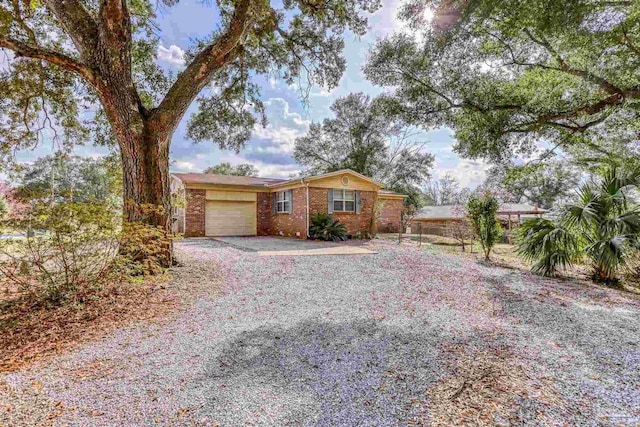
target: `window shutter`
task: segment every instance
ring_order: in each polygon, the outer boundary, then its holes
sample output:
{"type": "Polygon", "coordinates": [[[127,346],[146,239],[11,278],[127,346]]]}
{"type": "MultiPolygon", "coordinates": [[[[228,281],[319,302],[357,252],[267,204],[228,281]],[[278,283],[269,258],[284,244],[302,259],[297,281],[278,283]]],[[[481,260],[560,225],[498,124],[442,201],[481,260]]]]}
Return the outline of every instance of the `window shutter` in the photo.
{"type": "Polygon", "coordinates": [[[289,203],[289,209],[288,213],[291,214],[293,211],[293,191],[291,190],[287,190],[289,203]]]}
{"type": "Polygon", "coordinates": [[[277,214],[277,192],[275,192],[273,193],[272,202],[272,214],[275,215],[277,214]]]}
{"type": "Polygon", "coordinates": [[[355,197],[356,213],[359,214],[361,213],[361,198],[360,191],[355,191],[355,197]]]}
{"type": "Polygon", "coordinates": [[[327,209],[328,214],[332,214],[333,212],[333,191],[334,190],[330,189],[328,191],[328,211],[327,209]]]}

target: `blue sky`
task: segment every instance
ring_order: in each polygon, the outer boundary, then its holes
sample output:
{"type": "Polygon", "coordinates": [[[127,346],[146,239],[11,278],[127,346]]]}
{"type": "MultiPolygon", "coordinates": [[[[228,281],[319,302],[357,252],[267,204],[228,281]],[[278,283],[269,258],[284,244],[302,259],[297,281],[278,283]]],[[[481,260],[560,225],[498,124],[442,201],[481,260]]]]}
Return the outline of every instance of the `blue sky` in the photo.
{"type": "MultiPolygon", "coordinates": [[[[347,59],[347,69],[338,87],[329,91],[320,87],[312,87],[307,109],[302,105],[297,88],[271,76],[259,77],[263,99],[267,107],[268,126],[255,128],[251,139],[239,153],[218,149],[214,143],[196,143],[186,138],[186,123],[195,106],[190,109],[173,137],[171,152],[171,171],[176,172],[199,172],[209,166],[228,160],[231,164],[248,163],[255,165],[263,176],[278,177],[288,177],[301,169],[291,157],[295,138],[304,134],[312,121],[319,122],[330,115],[329,107],[336,98],[358,91],[374,96],[382,92],[382,88],[373,86],[365,79],[361,70],[366,60],[369,48],[380,38],[394,31],[403,31],[402,24],[395,18],[400,0],[383,0],[383,8],[369,18],[369,32],[361,39],[347,33],[344,55],[347,59]]],[[[160,11],[157,22],[160,30],[161,45],[158,51],[158,62],[165,67],[178,72],[182,65],[182,54],[195,38],[209,34],[217,21],[216,11],[213,6],[194,1],[181,1],[176,6],[160,11]]],[[[454,175],[462,185],[474,187],[483,181],[487,165],[483,163],[459,158],[452,150],[454,139],[451,129],[442,128],[425,133],[419,139],[427,141],[426,150],[435,155],[435,168],[432,175],[439,177],[448,172],[454,175]]],[[[36,157],[50,153],[53,147],[46,145],[32,152],[19,154],[22,161],[31,161],[36,157]]],[[[76,147],[75,153],[79,155],[101,155],[103,150],[94,146],[76,147]]]]}

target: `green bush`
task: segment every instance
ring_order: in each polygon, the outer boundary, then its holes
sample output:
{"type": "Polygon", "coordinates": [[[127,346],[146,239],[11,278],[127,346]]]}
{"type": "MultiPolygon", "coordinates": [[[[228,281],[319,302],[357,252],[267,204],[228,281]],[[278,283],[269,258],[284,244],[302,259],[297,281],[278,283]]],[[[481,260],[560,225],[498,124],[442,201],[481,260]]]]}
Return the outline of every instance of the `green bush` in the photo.
{"type": "Polygon", "coordinates": [[[311,216],[311,224],[309,229],[310,237],[314,239],[318,239],[328,241],[345,241],[348,237],[347,231],[345,225],[334,219],[330,214],[318,213],[311,216]]]}
{"type": "Polygon", "coordinates": [[[497,199],[488,192],[480,196],[475,196],[471,198],[467,204],[466,210],[471,223],[474,234],[478,237],[485,256],[485,260],[489,260],[490,253],[494,245],[502,237],[502,229],[498,221],[496,216],[499,206],[497,199]]]}
{"type": "MultiPolygon", "coordinates": [[[[55,304],[70,300],[82,300],[107,283],[128,280],[140,280],[146,276],[163,274],[171,261],[171,235],[164,227],[143,221],[122,223],[121,215],[114,215],[113,210],[103,204],[65,202],[54,205],[38,204],[22,217],[0,222],[0,229],[4,227],[23,232],[24,238],[0,240],[0,280],[5,280],[21,290],[25,298],[55,304]]],[[[141,205],[143,215],[162,215],[162,208],[141,205]]]]}
{"type": "Polygon", "coordinates": [[[59,303],[70,298],[77,299],[83,292],[100,286],[112,277],[119,246],[119,222],[107,208],[101,205],[78,203],[62,203],[52,207],[48,205],[37,205],[21,218],[5,221],[5,226],[10,229],[21,230],[25,233],[24,238],[0,240],[0,276],[18,286],[25,296],[43,300],[49,303],[59,303]]]}
{"type": "Polygon", "coordinates": [[[601,176],[582,186],[576,195],[572,203],[566,206],[557,221],[542,220],[540,219],[527,221],[521,228],[519,235],[519,254],[535,263],[532,271],[546,275],[555,275],[558,268],[565,268],[573,262],[585,257],[590,259],[592,267],[592,279],[597,282],[614,283],[618,281],[617,274],[621,267],[625,267],[629,258],[635,256],[640,246],[640,205],[633,202],[632,196],[640,187],[640,169],[630,170],[614,167],[604,170],[601,176]]]}

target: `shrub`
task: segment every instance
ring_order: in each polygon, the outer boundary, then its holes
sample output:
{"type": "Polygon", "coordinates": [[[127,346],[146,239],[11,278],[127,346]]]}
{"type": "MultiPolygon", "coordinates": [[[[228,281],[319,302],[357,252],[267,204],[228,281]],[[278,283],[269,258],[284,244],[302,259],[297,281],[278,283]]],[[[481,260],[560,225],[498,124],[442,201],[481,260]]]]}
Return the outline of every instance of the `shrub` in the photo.
{"type": "Polygon", "coordinates": [[[119,246],[118,237],[118,223],[108,209],[99,205],[74,203],[64,203],[52,207],[45,205],[37,205],[21,218],[6,221],[5,225],[12,229],[26,231],[24,239],[12,239],[0,241],[0,274],[16,286],[28,296],[44,300],[49,303],[57,303],[70,298],[78,298],[79,291],[98,287],[111,277],[119,246]]]}
{"type": "Polygon", "coordinates": [[[479,240],[485,256],[485,260],[489,260],[490,253],[494,245],[500,238],[502,234],[502,230],[499,224],[496,216],[499,206],[497,199],[488,192],[480,196],[475,196],[470,199],[466,207],[473,231],[479,240]]]}
{"type": "Polygon", "coordinates": [[[311,216],[311,224],[309,230],[310,238],[317,239],[328,241],[342,241],[348,238],[347,230],[345,225],[334,219],[330,214],[318,213],[311,216]]]}
{"type": "Polygon", "coordinates": [[[535,261],[534,271],[547,275],[554,275],[559,267],[564,268],[574,260],[588,256],[592,265],[592,279],[599,282],[612,283],[617,281],[618,270],[626,265],[627,259],[635,253],[640,245],[640,206],[632,202],[631,195],[640,188],[640,169],[626,170],[616,167],[610,167],[603,172],[602,176],[587,183],[580,188],[572,203],[565,207],[557,222],[546,220],[529,220],[521,229],[519,239],[519,253],[528,259],[535,261]]]}

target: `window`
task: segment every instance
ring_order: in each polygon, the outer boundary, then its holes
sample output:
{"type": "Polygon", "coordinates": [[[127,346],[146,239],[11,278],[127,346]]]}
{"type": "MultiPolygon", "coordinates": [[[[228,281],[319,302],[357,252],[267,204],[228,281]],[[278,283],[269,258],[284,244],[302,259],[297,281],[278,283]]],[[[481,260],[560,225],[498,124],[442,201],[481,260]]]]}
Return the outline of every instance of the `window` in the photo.
{"type": "Polygon", "coordinates": [[[355,212],[355,191],[351,190],[333,190],[333,208],[334,212],[355,212]]]}
{"type": "Polygon", "coordinates": [[[276,212],[279,213],[288,213],[290,210],[291,199],[290,198],[290,192],[288,191],[284,191],[282,192],[278,192],[277,195],[276,212]]]}

